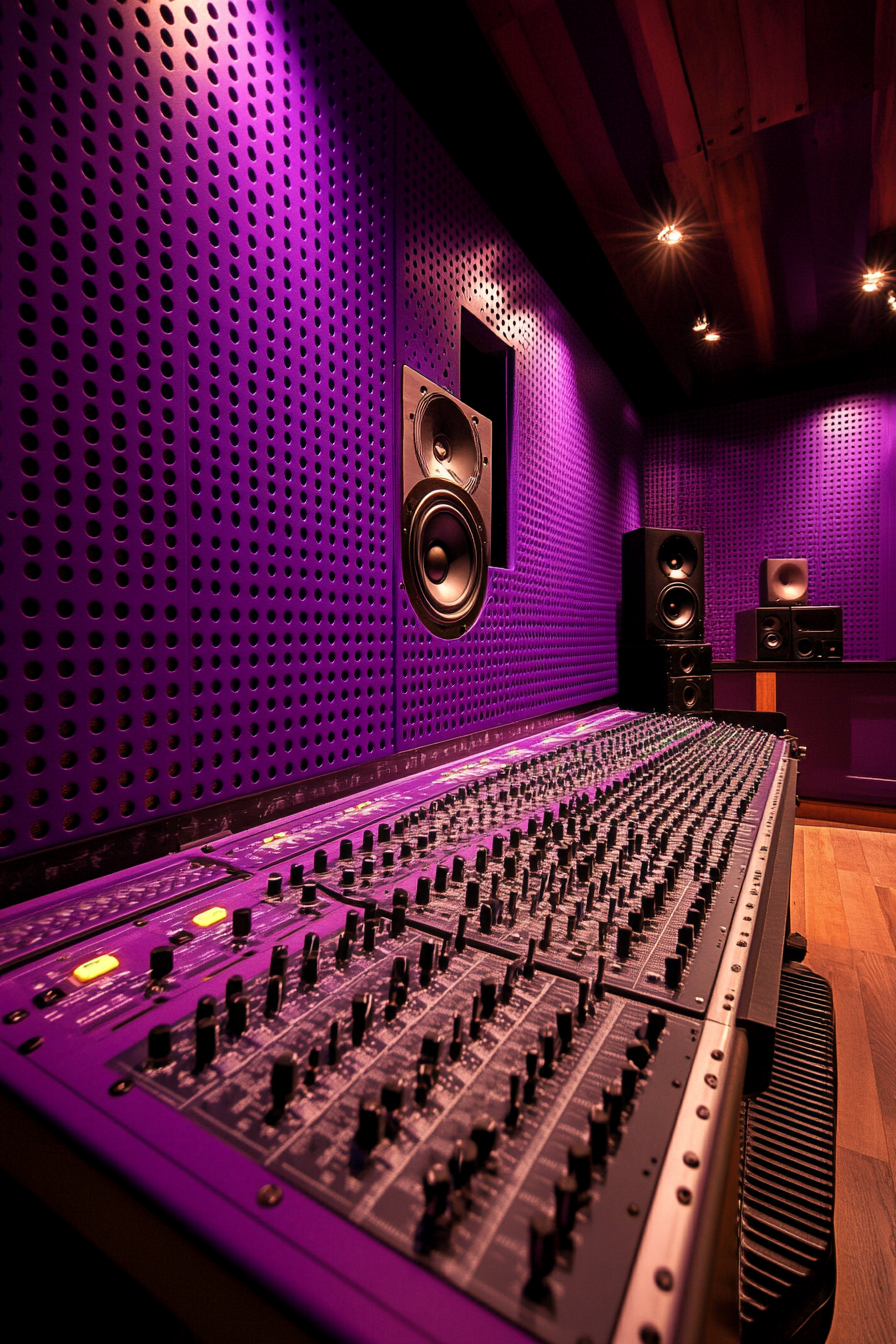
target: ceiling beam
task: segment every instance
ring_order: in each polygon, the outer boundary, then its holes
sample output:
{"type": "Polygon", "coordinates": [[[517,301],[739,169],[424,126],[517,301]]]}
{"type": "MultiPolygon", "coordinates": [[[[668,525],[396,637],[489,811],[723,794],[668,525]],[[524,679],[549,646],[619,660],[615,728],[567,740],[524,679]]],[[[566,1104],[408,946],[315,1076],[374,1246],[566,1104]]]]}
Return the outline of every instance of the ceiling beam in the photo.
{"type": "Polygon", "coordinates": [[[809,107],[808,77],[806,67],[805,0],[739,0],[738,8],[748,82],[751,126],[754,131],[780,123],[807,112],[809,107]]]}

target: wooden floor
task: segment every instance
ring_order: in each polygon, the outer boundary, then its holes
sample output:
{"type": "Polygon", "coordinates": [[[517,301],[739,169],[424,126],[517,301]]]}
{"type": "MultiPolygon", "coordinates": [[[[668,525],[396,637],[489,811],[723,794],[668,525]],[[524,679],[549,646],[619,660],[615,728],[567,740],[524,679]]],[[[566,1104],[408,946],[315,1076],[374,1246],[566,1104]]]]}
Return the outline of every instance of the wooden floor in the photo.
{"type": "Polygon", "coordinates": [[[796,827],[791,890],[791,927],[808,938],[807,965],[831,981],[835,1002],[839,1091],[835,1228],[838,1263],[837,1299],[829,1344],[893,1344],[896,1339],[896,832],[823,827],[817,825],[796,827]]]}

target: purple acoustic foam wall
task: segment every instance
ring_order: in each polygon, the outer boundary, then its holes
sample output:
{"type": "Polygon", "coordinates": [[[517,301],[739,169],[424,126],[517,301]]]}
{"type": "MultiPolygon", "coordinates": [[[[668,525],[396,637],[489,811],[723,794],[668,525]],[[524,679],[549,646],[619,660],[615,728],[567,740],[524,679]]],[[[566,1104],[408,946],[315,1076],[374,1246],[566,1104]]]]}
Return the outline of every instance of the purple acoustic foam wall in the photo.
{"type": "Polygon", "coordinates": [[[512,720],[540,707],[559,707],[615,693],[621,533],[640,522],[640,425],[617,383],[526,259],[415,115],[399,103],[398,125],[396,313],[397,365],[409,364],[459,396],[460,310],[464,304],[515,349],[516,396],[509,469],[511,569],[491,569],[487,602],[470,635],[458,641],[441,640],[422,627],[401,588],[396,565],[396,729],[400,748],[454,735],[487,723],[512,720]]]}
{"type": "Polygon", "coordinates": [[[846,659],[878,659],[896,656],[896,551],[893,488],[896,447],[896,393],[876,386],[799,394],[658,419],[650,426],[645,475],[645,513],[650,526],[702,527],[706,535],[706,638],[719,659],[734,658],[734,611],[759,605],[758,570],[761,559],[772,554],[809,557],[809,599],[813,604],[842,604],[846,659]]]}
{"type": "Polygon", "coordinates": [[[396,89],[323,0],[152,5],[10,4],[0,6],[0,31],[10,61],[0,90],[9,199],[2,221],[4,532],[0,857],[33,852],[394,752],[400,747],[612,691],[619,532],[639,522],[639,429],[614,380],[470,188],[405,108],[396,134],[396,89]],[[491,604],[468,642],[447,649],[425,633],[402,600],[395,629],[397,402],[395,367],[406,360],[456,389],[460,298],[467,298],[516,346],[519,392],[514,455],[515,571],[494,575],[491,604]]]}

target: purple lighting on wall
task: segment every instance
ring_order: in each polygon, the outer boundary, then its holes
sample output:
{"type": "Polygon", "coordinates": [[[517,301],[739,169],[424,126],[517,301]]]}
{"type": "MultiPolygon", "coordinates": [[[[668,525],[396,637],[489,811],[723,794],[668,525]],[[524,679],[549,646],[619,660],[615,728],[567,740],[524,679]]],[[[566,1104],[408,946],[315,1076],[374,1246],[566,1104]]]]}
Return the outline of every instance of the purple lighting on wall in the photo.
{"type": "Polygon", "coordinates": [[[400,748],[613,692],[619,533],[639,522],[639,428],[617,384],[522,255],[327,4],[100,5],[74,0],[67,6],[5,4],[0,19],[10,66],[1,91],[10,204],[3,217],[4,567],[1,857],[37,851],[392,753],[400,748]],[[488,607],[470,638],[450,648],[422,630],[397,588],[396,371],[405,360],[457,391],[459,303],[466,302],[516,348],[518,394],[511,455],[512,570],[493,572],[488,607]]]}
{"type": "Polygon", "coordinates": [[[809,600],[816,604],[842,604],[846,659],[881,659],[896,656],[896,528],[894,524],[894,460],[896,456],[896,396],[890,389],[873,388],[806,393],[659,419],[650,426],[645,475],[645,513],[650,526],[700,526],[706,535],[706,635],[718,660],[734,658],[734,611],[758,605],[758,566],[765,556],[807,556],[809,560],[809,600]]]}

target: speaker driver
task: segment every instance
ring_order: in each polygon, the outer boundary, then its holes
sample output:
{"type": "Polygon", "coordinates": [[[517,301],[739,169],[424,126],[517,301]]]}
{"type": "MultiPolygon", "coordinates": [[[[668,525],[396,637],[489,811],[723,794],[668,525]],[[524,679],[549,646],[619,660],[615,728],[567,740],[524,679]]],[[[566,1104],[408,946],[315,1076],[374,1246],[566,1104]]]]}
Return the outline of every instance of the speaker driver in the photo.
{"type": "Polygon", "coordinates": [[[815,639],[804,635],[798,638],[795,643],[795,648],[798,658],[803,659],[809,659],[814,657],[816,646],[815,639]]]}
{"type": "Polygon", "coordinates": [[[451,482],[467,493],[475,493],[482,471],[483,459],[476,417],[467,417],[455,401],[438,392],[427,392],[421,398],[414,413],[414,448],[421,471],[427,478],[440,478],[451,482]]]}
{"type": "Polygon", "coordinates": [[[485,528],[478,510],[466,492],[450,482],[423,480],[414,486],[404,500],[402,524],[403,571],[407,593],[416,612],[428,629],[444,638],[457,638],[466,631],[479,614],[486,594],[488,571],[488,548],[485,528]]]}
{"type": "Polygon", "coordinates": [[[665,539],[658,550],[657,561],[663,573],[670,579],[683,579],[693,574],[699,562],[699,554],[696,547],[690,539],[678,533],[665,539]]]}
{"type": "Polygon", "coordinates": [[[700,689],[694,682],[688,681],[682,689],[682,700],[685,708],[692,709],[696,706],[700,698],[700,689]]]}
{"type": "Polygon", "coordinates": [[[661,591],[657,604],[657,612],[662,623],[670,629],[677,631],[685,630],[695,623],[699,615],[697,596],[692,588],[680,583],[671,583],[661,591]]]}

